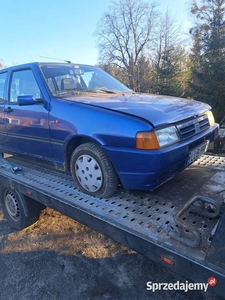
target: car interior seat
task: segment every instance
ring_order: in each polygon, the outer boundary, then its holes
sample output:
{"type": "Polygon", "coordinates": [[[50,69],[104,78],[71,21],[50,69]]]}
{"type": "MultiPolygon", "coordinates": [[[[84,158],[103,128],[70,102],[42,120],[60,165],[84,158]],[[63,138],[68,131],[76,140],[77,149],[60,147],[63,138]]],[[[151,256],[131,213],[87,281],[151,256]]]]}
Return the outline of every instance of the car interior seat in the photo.
{"type": "Polygon", "coordinates": [[[77,87],[77,85],[74,79],[72,78],[63,78],[61,81],[61,90],[76,89],[77,87]]]}

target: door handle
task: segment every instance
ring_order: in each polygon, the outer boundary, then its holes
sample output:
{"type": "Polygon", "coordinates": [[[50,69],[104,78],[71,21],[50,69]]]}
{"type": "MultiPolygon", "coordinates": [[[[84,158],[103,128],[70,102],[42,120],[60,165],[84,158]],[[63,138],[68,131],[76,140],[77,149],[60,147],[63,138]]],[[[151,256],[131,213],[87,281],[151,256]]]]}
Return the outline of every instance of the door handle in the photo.
{"type": "Polygon", "coordinates": [[[7,107],[6,109],[5,107],[3,111],[8,113],[13,111],[14,110],[10,107],[7,107]]]}

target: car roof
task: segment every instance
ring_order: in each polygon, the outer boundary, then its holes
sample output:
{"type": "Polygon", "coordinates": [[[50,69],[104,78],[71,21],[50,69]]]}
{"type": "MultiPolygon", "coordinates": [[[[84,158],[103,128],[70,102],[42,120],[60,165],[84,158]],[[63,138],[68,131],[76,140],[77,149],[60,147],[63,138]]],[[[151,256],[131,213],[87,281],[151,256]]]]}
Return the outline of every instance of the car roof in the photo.
{"type": "Polygon", "coordinates": [[[43,65],[41,66],[46,65],[74,65],[85,66],[89,66],[86,64],[73,63],[71,62],[72,63],[60,62],[31,62],[29,63],[21,64],[12,66],[10,67],[4,68],[0,70],[0,74],[2,72],[10,71],[8,70],[14,69],[29,68],[35,65],[38,66],[43,65]]]}

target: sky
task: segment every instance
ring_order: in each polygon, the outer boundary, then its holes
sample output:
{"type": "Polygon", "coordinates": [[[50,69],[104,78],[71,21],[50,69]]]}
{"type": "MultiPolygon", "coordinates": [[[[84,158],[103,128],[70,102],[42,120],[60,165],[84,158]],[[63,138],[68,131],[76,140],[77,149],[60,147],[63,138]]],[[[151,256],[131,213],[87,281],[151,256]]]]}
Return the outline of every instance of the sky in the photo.
{"type": "MultiPolygon", "coordinates": [[[[71,62],[95,65],[98,61],[98,51],[96,38],[94,34],[100,20],[105,13],[109,12],[109,6],[112,0],[66,0],[62,1],[54,0],[0,0],[0,37],[1,41],[0,52],[0,58],[7,67],[20,64],[37,61],[54,61],[54,59],[70,60],[71,62]],[[53,60],[48,58],[54,58],[53,60]]],[[[159,11],[165,12],[168,8],[170,14],[174,17],[182,30],[187,33],[190,25],[189,21],[188,0],[142,0],[149,3],[157,2],[159,11]]]]}

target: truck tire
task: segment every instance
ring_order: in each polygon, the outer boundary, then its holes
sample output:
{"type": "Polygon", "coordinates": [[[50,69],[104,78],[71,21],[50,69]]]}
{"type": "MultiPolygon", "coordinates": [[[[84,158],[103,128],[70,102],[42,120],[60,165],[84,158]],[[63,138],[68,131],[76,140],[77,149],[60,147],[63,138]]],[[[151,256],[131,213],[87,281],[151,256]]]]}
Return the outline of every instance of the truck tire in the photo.
{"type": "Polygon", "coordinates": [[[77,187],[83,192],[92,196],[94,196],[106,198],[112,196],[116,191],[118,187],[119,180],[114,168],[106,155],[101,148],[97,144],[93,143],[85,143],[77,147],[72,154],[70,166],[71,173],[77,187]]]}
{"type": "Polygon", "coordinates": [[[10,226],[18,230],[22,229],[29,226],[38,220],[41,211],[45,206],[24,195],[20,193],[14,189],[10,189],[5,187],[0,187],[0,201],[4,215],[8,222],[10,226]]]}

